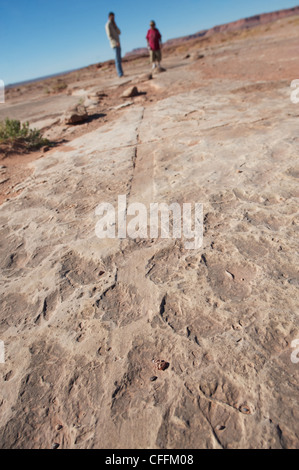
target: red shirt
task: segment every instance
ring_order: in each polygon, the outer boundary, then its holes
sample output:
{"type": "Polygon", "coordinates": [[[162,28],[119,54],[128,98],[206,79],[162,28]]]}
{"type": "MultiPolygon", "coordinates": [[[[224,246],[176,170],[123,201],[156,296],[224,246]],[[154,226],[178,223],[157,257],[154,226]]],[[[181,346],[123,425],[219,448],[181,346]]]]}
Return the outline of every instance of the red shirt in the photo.
{"type": "Polygon", "coordinates": [[[162,37],[158,29],[154,28],[156,29],[150,29],[147,34],[146,39],[148,40],[151,50],[155,51],[160,50],[160,41],[162,38],[162,37]]]}

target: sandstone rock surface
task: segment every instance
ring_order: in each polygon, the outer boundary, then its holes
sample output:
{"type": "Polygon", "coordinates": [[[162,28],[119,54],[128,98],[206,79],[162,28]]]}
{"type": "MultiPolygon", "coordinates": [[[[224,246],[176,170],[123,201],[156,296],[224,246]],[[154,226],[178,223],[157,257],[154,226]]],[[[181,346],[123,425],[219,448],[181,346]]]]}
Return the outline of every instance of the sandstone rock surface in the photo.
{"type": "MultiPolygon", "coordinates": [[[[144,85],[147,94],[137,98],[129,107],[114,109],[123,103],[120,98],[123,85],[112,75],[90,80],[90,86],[105,86],[106,120],[93,121],[80,135],[63,134],[70,139],[30,163],[31,172],[17,188],[18,193],[0,206],[1,309],[0,314],[0,338],[5,344],[5,363],[0,365],[0,448],[113,448],[186,449],[299,448],[298,409],[299,364],[292,361],[293,341],[299,338],[298,303],[298,150],[298,106],[290,103],[290,77],[296,78],[298,27],[285,21],[284,26],[235,41],[208,46],[204,51],[205,61],[182,61],[182,52],[164,59],[167,70],[144,85]],[[126,196],[127,206],[141,202],[148,210],[151,203],[203,203],[204,226],[203,246],[194,250],[187,249],[184,238],[97,238],[95,230],[99,217],[95,210],[102,201],[117,208],[119,194],[126,196]]],[[[7,104],[5,110],[41,118],[41,103],[7,104]]],[[[138,70],[134,64],[125,71],[135,80],[149,68],[146,61],[138,70]]],[[[9,159],[5,160],[3,178],[7,178],[9,159]]],[[[54,103],[70,102],[75,97],[67,96],[54,103]]]]}

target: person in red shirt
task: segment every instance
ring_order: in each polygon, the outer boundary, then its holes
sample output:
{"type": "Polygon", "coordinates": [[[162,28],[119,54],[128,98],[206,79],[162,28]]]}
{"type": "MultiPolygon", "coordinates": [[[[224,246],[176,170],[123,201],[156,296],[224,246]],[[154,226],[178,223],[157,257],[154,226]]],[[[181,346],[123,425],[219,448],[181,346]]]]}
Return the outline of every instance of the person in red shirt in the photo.
{"type": "Polygon", "coordinates": [[[148,44],[148,48],[150,52],[150,57],[152,65],[152,68],[155,69],[157,64],[159,69],[161,69],[160,63],[162,58],[162,54],[161,50],[162,46],[162,37],[159,31],[156,27],[156,25],[154,21],[150,21],[150,28],[147,34],[146,39],[148,44]]]}

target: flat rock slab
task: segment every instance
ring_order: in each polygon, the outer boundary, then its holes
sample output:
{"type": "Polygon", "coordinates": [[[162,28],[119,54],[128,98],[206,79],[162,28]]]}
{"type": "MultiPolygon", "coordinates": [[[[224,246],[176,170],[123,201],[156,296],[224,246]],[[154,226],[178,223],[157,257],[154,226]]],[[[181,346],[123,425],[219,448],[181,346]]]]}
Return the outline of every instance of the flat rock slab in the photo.
{"type": "Polygon", "coordinates": [[[78,103],[78,97],[63,94],[44,98],[35,102],[29,101],[16,104],[12,106],[7,104],[1,104],[0,109],[0,120],[4,120],[6,118],[15,119],[32,123],[36,121],[44,120],[46,115],[48,118],[61,115],[70,107],[78,103]]]}
{"type": "MultiPolygon", "coordinates": [[[[286,84],[233,80],[212,80],[207,84],[144,106],[133,105],[123,110],[120,118],[51,151],[33,164],[34,172],[23,184],[20,196],[0,206],[1,258],[1,288],[0,339],[4,341],[7,361],[1,367],[1,408],[0,446],[4,448],[51,448],[57,444],[62,448],[298,448],[298,364],[291,361],[292,341],[299,337],[298,308],[298,260],[296,256],[298,204],[298,112],[291,106],[286,84]],[[185,239],[141,238],[97,238],[95,230],[99,217],[95,210],[101,202],[109,203],[117,209],[118,195],[126,195],[127,210],[132,203],[142,202],[148,210],[152,202],[204,204],[204,244],[196,250],[186,249],[185,239]],[[157,366],[168,363],[167,369],[157,366]]],[[[165,90],[174,79],[183,80],[182,71],[171,69],[154,80],[165,90]]]]}

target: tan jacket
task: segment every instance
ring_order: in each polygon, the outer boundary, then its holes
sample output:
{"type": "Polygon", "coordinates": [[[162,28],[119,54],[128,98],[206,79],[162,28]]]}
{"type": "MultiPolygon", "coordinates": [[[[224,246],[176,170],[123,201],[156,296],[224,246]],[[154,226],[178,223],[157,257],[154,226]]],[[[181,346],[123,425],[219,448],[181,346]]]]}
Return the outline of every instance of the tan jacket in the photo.
{"type": "Polygon", "coordinates": [[[121,33],[121,32],[115,23],[114,23],[109,20],[106,25],[105,27],[108,38],[110,40],[110,44],[112,48],[118,47],[116,46],[120,44],[119,36],[121,33]]]}

